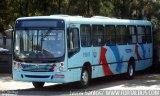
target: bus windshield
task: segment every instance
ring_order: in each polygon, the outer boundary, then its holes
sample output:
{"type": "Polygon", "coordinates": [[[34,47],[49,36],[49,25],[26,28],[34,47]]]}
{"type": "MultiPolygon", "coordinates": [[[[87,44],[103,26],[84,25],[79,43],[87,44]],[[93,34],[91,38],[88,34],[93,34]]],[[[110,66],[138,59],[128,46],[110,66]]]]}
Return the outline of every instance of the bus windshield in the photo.
{"type": "Polygon", "coordinates": [[[25,29],[21,30],[16,30],[15,32],[15,36],[14,53],[15,56],[20,59],[26,59],[24,60],[31,59],[37,59],[42,60],[39,58],[45,59],[49,59],[58,58],[64,56],[64,49],[65,51],[64,42],[64,30],[43,29],[25,29]]]}

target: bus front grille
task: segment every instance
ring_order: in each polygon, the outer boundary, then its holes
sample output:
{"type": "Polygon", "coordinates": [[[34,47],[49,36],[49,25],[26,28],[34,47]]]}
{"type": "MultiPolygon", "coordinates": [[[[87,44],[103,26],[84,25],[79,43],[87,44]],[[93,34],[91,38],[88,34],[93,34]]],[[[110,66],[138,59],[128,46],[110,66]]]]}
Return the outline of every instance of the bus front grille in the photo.
{"type": "Polygon", "coordinates": [[[39,76],[35,75],[25,75],[25,77],[32,78],[49,78],[51,76],[47,75],[37,75],[39,76]]]}
{"type": "Polygon", "coordinates": [[[53,72],[54,70],[55,69],[51,70],[52,65],[46,64],[47,65],[43,64],[45,65],[39,64],[22,64],[22,71],[36,72],[53,72]]]}
{"type": "Polygon", "coordinates": [[[34,72],[53,72],[54,70],[53,71],[47,70],[24,70],[22,71],[34,72]]]}

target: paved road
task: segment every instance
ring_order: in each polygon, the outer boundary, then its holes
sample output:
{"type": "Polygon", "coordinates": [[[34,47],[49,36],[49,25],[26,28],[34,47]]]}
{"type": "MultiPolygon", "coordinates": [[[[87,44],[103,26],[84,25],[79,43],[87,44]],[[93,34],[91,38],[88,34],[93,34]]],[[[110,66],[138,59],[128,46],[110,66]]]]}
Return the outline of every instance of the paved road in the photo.
{"type": "Polygon", "coordinates": [[[123,77],[123,75],[114,76],[106,78],[102,78],[94,79],[92,80],[90,86],[86,89],[79,89],[76,84],[65,84],[47,83],[45,84],[44,88],[38,89],[33,88],[32,84],[29,82],[27,82],[13,81],[10,74],[0,74],[0,94],[6,96],[6,94],[13,95],[28,95],[26,96],[33,95],[61,95],[66,96],[66,94],[70,95],[75,92],[80,91],[85,91],[104,90],[143,90],[160,90],[160,74],[144,74],[141,73],[137,74],[134,80],[125,80],[123,77]]]}

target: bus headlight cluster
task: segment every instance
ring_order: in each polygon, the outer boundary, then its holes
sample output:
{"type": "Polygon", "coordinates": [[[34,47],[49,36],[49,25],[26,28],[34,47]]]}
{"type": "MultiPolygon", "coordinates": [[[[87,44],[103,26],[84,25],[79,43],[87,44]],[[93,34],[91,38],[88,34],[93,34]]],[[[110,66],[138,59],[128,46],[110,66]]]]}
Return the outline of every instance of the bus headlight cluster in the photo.
{"type": "Polygon", "coordinates": [[[64,71],[64,63],[61,63],[59,69],[59,71],[64,71]]]}
{"type": "Polygon", "coordinates": [[[22,66],[22,64],[21,63],[13,62],[13,68],[15,71],[19,71],[19,70],[22,66]]]}

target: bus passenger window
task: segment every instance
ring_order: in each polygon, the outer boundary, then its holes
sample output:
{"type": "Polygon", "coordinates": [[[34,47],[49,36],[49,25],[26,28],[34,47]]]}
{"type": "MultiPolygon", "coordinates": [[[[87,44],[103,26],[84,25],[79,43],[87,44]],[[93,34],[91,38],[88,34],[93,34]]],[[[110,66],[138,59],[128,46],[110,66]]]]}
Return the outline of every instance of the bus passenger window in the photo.
{"type": "Polygon", "coordinates": [[[92,30],[93,34],[93,45],[96,46],[103,46],[104,44],[103,40],[104,41],[103,39],[104,29],[102,25],[93,25],[92,28],[93,32],[92,30]]]}
{"type": "Polygon", "coordinates": [[[152,39],[151,38],[151,27],[150,26],[146,26],[146,39],[147,43],[151,43],[152,39]]]}
{"type": "Polygon", "coordinates": [[[125,32],[126,34],[126,26],[122,25],[118,25],[116,28],[116,40],[117,44],[122,44],[126,43],[125,32]]]}
{"type": "Polygon", "coordinates": [[[145,37],[145,27],[143,26],[139,26],[137,27],[138,37],[138,43],[145,43],[146,42],[145,37]]]}
{"type": "Polygon", "coordinates": [[[127,28],[127,32],[126,36],[127,40],[127,43],[137,43],[137,39],[135,38],[137,38],[136,33],[136,27],[131,25],[132,26],[128,26],[127,28]]]}
{"type": "Polygon", "coordinates": [[[80,27],[81,31],[80,29],[81,35],[81,46],[83,47],[87,47],[91,46],[91,29],[90,25],[81,25],[80,27]]]}
{"type": "Polygon", "coordinates": [[[105,44],[110,45],[111,44],[115,44],[115,32],[116,34],[115,26],[113,25],[106,25],[105,28],[104,36],[105,38],[104,37],[105,44]]]}

